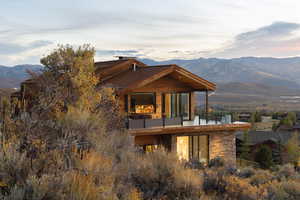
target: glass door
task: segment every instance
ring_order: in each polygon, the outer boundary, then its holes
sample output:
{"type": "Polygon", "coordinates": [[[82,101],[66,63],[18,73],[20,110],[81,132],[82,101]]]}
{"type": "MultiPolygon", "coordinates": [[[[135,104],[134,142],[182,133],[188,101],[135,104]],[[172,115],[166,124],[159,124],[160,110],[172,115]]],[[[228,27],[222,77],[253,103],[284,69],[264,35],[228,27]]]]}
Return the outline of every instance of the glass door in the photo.
{"type": "Polygon", "coordinates": [[[166,93],[165,95],[164,93],[163,104],[163,111],[166,117],[170,118],[174,118],[183,116],[184,121],[185,120],[189,120],[190,118],[190,93],[166,93]]]}

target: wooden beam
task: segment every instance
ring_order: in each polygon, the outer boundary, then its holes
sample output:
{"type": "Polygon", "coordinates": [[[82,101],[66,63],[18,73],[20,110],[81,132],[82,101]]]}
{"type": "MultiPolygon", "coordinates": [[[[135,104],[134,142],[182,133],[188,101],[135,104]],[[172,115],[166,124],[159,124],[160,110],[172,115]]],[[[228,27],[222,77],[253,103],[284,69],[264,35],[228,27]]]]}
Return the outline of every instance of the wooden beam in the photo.
{"type": "Polygon", "coordinates": [[[205,113],[206,117],[205,115],[206,119],[206,125],[208,122],[208,114],[209,110],[208,105],[209,107],[208,102],[208,90],[206,90],[205,94],[206,92],[205,99],[205,113]]]}

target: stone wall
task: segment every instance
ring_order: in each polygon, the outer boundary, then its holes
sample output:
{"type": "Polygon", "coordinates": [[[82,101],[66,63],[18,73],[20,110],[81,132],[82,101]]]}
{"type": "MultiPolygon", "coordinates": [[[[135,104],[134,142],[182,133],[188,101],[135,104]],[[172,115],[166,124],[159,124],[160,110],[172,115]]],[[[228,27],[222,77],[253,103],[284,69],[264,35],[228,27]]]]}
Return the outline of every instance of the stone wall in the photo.
{"type": "Polygon", "coordinates": [[[235,136],[234,132],[217,132],[219,133],[214,133],[210,134],[209,141],[209,155],[210,159],[214,159],[213,158],[219,157],[223,158],[226,162],[234,163],[235,165],[236,161],[236,151],[235,136]]]}

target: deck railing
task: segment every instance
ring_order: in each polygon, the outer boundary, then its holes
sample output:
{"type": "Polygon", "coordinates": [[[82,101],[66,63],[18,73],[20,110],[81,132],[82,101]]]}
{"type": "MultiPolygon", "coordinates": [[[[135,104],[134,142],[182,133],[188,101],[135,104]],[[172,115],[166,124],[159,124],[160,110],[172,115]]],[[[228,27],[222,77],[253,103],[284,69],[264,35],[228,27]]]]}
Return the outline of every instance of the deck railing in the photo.
{"type": "Polygon", "coordinates": [[[164,118],[152,119],[145,118],[143,119],[131,119],[128,117],[126,121],[126,125],[128,129],[136,129],[151,128],[160,127],[165,128],[163,127],[180,126],[196,126],[203,125],[224,124],[228,124],[232,123],[232,119],[231,114],[217,112],[219,113],[209,113],[207,116],[206,114],[200,115],[196,115],[194,119],[192,120],[184,120],[183,116],[179,117],[171,118],[162,117],[164,118]]]}

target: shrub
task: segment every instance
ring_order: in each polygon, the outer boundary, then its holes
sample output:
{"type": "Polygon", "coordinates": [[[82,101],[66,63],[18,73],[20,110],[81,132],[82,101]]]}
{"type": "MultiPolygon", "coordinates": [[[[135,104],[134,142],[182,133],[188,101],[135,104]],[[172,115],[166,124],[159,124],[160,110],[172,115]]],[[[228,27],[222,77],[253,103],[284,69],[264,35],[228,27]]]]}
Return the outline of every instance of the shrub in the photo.
{"type": "Polygon", "coordinates": [[[239,177],[244,178],[248,178],[252,177],[255,173],[255,170],[254,169],[250,167],[248,167],[240,169],[238,173],[237,174],[239,177]]]}
{"type": "Polygon", "coordinates": [[[272,157],[272,152],[270,148],[267,146],[263,145],[261,146],[260,146],[255,154],[255,162],[259,163],[260,167],[264,169],[268,169],[274,165],[272,157]]]}
{"type": "Polygon", "coordinates": [[[224,162],[222,158],[218,157],[211,159],[208,164],[208,167],[223,167],[224,166],[224,162]]]}
{"type": "Polygon", "coordinates": [[[195,169],[204,169],[204,164],[200,162],[200,161],[196,159],[193,159],[187,162],[185,162],[185,166],[186,168],[195,169]]]}
{"type": "Polygon", "coordinates": [[[250,177],[250,184],[257,186],[261,186],[259,185],[267,183],[275,179],[275,177],[273,177],[272,173],[266,170],[257,170],[254,175],[250,177]]]}
{"type": "Polygon", "coordinates": [[[142,192],[144,199],[196,199],[200,197],[202,182],[200,175],[191,169],[186,169],[178,160],[176,155],[170,154],[163,151],[156,152],[144,155],[137,158],[134,163],[135,167],[131,175],[131,181],[138,190],[142,192]]]}
{"type": "Polygon", "coordinates": [[[278,177],[278,178],[283,179],[281,178],[285,179],[293,177],[295,177],[297,174],[293,165],[289,164],[285,164],[287,165],[280,166],[279,170],[276,172],[278,177]]]}

